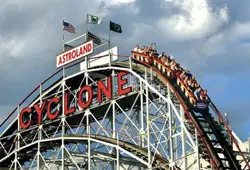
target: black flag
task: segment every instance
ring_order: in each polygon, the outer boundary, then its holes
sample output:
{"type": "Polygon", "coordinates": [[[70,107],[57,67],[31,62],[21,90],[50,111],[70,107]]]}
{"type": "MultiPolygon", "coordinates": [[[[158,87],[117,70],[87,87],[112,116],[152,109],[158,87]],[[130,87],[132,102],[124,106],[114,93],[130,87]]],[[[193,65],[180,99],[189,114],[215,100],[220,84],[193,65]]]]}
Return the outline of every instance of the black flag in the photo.
{"type": "Polygon", "coordinates": [[[110,30],[111,30],[118,33],[122,33],[122,30],[121,25],[115,23],[111,21],[110,22],[110,30]]]}
{"type": "Polygon", "coordinates": [[[87,38],[88,36],[88,41],[92,39],[93,39],[93,43],[100,45],[101,43],[101,39],[97,36],[89,32],[86,33],[88,33],[87,38]]]}

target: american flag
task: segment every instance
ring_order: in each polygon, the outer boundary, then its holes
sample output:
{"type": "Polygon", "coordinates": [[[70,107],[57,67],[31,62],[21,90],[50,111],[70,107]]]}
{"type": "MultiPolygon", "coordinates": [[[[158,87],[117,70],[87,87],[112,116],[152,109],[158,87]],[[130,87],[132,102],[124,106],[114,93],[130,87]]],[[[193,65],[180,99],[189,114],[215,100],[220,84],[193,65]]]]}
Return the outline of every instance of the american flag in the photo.
{"type": "Polygon", "coordinates": [[[75,31],[75,27],[71,24],[64,21],[63,22],[63,30],[65,30],[71,33],[77,33],[75,31]]]}

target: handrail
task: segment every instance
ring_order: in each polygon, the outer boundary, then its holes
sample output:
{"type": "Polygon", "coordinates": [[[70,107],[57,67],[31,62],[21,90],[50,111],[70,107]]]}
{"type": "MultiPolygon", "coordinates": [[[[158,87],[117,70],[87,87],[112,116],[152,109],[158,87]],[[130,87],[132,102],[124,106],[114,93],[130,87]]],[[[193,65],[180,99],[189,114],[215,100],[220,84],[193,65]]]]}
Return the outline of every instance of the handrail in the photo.
{"type": "Polygon", "coordinates": [[[229,127],[227,124],[219,111],[212,101],[210,99],[209,97],[210,102],[211,102],[212,106],[215,110],[218,117],[221,122],[222,120],[222,122],[226,128],[228,132],[236,146],[240,154],[243,158],[244,161],[250,170],[250,165],[247,160],[243,153],[242,152],[235,138],[232,133],[232,129],[231,131],[229,127]]]}
{"type": "MultiPolygon", "coordinates": [[[[32,90],[19,104],[19,106],[23,104],[36,90],[41,86],[39,85],[35,87],[36,88],[32,90]]],[[[18,106],[16,106],[16,107],[8,116],[2,123],[1,122],[0,129],[7,121],[14,113],[18,108],[18,106]]]]}
{"type": "Polygon", "coordinates": [[[41,85],[48,81],[49,80],[61,71],[64,69],[62,68],[60,69],[53,74],[43,81],[42,80],[41,85]]]}
{"type": "Polygon", "coordinates": [[[5,124],[10,117],[14,114],[18,107],[15,107],[15,108],[8,116],[5,120],[1,123],[0,128],[5,124]]]}
{"type": "MultiPolygon", "coordinates": [[[[241,152],[247,152],[248,150],[247,146],[243,143],[233,130],[232,129],[232,134],[235,138],[241,148],[244,148],[240,150],[245,150],[241,152]]],[[[250,152],[249,153],[250,155],[250,152]]]]}
{"type": "Polygon", "coordinates": [[[39,87],[40,89],[40,85],[44,84],[46,82],[56,75],[61,71],[62,71],[62,68],[60,69],[54,73],[46,79],[43,81],[32,90],[16,107],[8,116],[0,125],[0,128],[3,126],[14,113],[18,108],[18,106],[22,105],[39,87]]]}

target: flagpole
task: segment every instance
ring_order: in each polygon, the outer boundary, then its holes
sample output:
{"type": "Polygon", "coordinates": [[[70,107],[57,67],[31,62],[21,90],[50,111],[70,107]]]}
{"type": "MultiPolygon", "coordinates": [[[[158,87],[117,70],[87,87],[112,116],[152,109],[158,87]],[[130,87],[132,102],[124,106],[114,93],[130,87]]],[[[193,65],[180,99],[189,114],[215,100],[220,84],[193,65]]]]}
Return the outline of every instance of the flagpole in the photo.
{"type": "Polygon", "coordinates": [[[110,50],[111,46],[111,42],[110,29],[110,24],[111,20],[109,23],[109,60],[110,58],[109,66],[111,66],[111,54],[110,50]]]}
{"type": "MultiPolygon", "coordinates": [[[[88,15],[87,13],[86,24],[86,31],[85,40],[87,43],[88,37],[88,15]]],[[[88,57],[86,54],[85,58],[85,62],[86,66],[85,70],[89,69],[88,68],[88,57]]]]}
{"type": "Polygon", "coordinates": [[[109,50],[111,45],[111,44],[110,31],[109,29],[109,50]]]}
{"type": "Polygon", "coordinates": [[[87,13],[86,26],[86,34],[85,41],[87,41],[88,33],[88,15],[87,13]]]}
{"type": "Polygon", "coordinates": [[[109,50],[110,52],[111,42],[110,29],[110,23],[109,25],[109,50]]]}
{"type": "MultiPolygon", "coordinates": [[[[66,50],[63,48],[65,48],[64,43],[65,43],[64,38],[64,30],[62,30],[62,36],[63,34],[62,38],[62,42],[63,52],[66,50]]],[[[64,19],[63,22],[64,24],[64,19]]]]}
{"type": "Polygon", "coordinates": [[[65,43],[64,38],[64,30],[63,32],[63,41],[62,41],[63,53],[65,50],[65,48],[64,41],[65,43]]]}
{"type": "MultiPolygon", "coordinates": [[[[64,42],[65,44],[64,35],[64,29],[62,29],[62,36],[63,34],[62,38],[62,42],[63,52],[65,51],[65,47],[64,42]]],[[[63,68],[63,79],[65,75],[65,66],[63,66],[62,70],[63,68]]],[[[63,26],[64,24],[64,19],[63,21],[63,26]]]]}

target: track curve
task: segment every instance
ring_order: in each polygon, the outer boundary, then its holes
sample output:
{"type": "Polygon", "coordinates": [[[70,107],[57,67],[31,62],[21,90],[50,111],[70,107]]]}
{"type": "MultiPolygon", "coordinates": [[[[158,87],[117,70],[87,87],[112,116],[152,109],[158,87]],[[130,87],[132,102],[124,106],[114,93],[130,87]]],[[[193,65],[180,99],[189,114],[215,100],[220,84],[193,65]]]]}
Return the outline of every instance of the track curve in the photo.
{"type": "MultiPolygon", "coordinates": [[[[208,161],[212,160],[213,166],[217,169],[228,169],[233,168],[237,170],[241,168],[234,155],[232,149],[224,138],[219,138],[222,134],[216,123],[208,112],[198,111],[190,104],[189,98],[185,97],[185,94],[176,82],[171,81],[167,75],[163,71],[163,67],[159,68],[156,66],[151,65],[146,62],[145,58],[141,58],[146,56],[140,56],[140,59],[132,58],[137,63],[131,65],[139,65],[140,68],[133,67],[133,71],[143,74],[144,67],[152,69],[156,78],[160,81],[159,85],[165,86],[169,86],[174,94],[175,97],[183,108],[186,115],[185,125],[189,128],[187,129],[194,134],[194,129],[196,129],[200,137],[200,149],[204,158],[208,161]],[[211,131],[210,135],[207,130],[207,126],[211,131]],[[218,145],[222,146],[219,149],[214,146],[218,145]],[[211,133],[215,137],[211,140],[211,133]]],[[[32,149],[26,146],[35,146],[37,141],[35,135],[38,135],[36,128],[40,128],[38,126],[34,126],[28,130],[22,130],[22,139],[18,139],[16,134],[19,134],[18,130],[18,119],[15,119],[1,135],[0,162],[0,167],[5,167],[10,165],[15,156],[15,144],[17,143],[22,147],[32,149]]],[[[87,137],[115,145],[119,142],[119,146],[123,149],[134,154],[138,157],[141,157],[146,163],[148,160],[148,151],[144,148],[125,141],[115,139],[111,137],[96,135],[77,134],[64,137],[86,138],[87,137]]],[[[169,160],[156,153],[150,153],[156,156],[152,163],[153,166],[162,169],[169,169],[169,160]]],[[[43,129],[52,142],[53,137],[49,135],[58,130],[56,129],[61,126],[59,120],[54,121],[43,126],[43,129]]],[[[135,99],[139,92],[134,92],[117,99],[120,105],[125,108],[132,107],[132,103],[127,105],[123,104],[135,99]]],[[[60,87],[63,78],[60,78],[59,80],[43,91],[44,97],[54,95],[60,87]]],[[[108,109],[110,102],[107,102],[103,104],[89,109],[95,113],[97,121],[102,120],[102,115],[98,115],[99,109],[108,109]]],[[[79,119],[82,112],[80,111],[73,116],[66,118],[70,125],[70,126],[77,125],[76,121],[81,121],[79,119]]],[[[74,84],[82,84],[77,79],[82,78],[80,74],[72,80],[71,81],[75,83],[69,83],[69,87],[75,89],[79,88],[74,84]]],[[[125,71],[130,67],[128,63],[124,62],[113,64],[114,67],[126,68],[125,71]]],[[[112,69],[108,70],[101,70],[97,72],[103,75],[112,75],[112,69]]],[[[39,102],[39,94],[32,102],[30,105],[33,105],[39,102]]],[[[46,145],[41,145],[41,151],[47,147],[46,145]]],[[[95,76],[96,80],[100,79],[99,75],[95,76]]],[[[216,108],[212,101],[210,100],[213,107],[216,108]]],[[[108,110],[108,114],[112,115],[108,110]]],[[[66,130],[70,130],[70,128],[66,128],[66,130]]],[[[175,169],[179,169],[176,165],[175,169]]],[[[86,123],[84,126],[88,126],[86,123]]],[[[90,122],[94,120],[90,120],[90,122]]]]}
{"type": "MultiPolygon", "coordinates": [[[[165,83],[169,85],[174,92],[177,98],[183,107],[185,111],[187,118],[188,116],[187,124],[194,126],[198,133],[204,146],[204,148],[200,147],[204,153],[204,149],[205,149],[208,155],[205,154],[205,158],[208,156],[211,158],[212,162],[216,169],[235,169],[240,170],[241,166],[233,152],[232,146],[229,145],[221,131],[220,123],[218,124],[211,115],[208,110],[197,110],[193,105],[193,101],[191,100],[193,96],[189,94],[187,96],[180,85],[181,80],[177,76],[177,82],[171,81],[173,71],[162,63],[159,59],[147,55],[132,51],[133,60],[134,60],[138,63],[142,64],[154,70],[157,74],[161,76],[165,83]],[[205,127],[202,126],[201,121],[205,122],[209,127],[210,131],[206,131],[207,126],[205,127]],[[209,133],[215,136],[215,140],[209,137],[209,133]],[[221,145],[218,149],[215,145],[217,144],[221,145]],[[199,115],[195,114],[195,112],[199,112],[199,115]]],[[[218,114],[219,120],[226,129],[228,134],[230,135],[235,144],[243,159],[246,163],[245,168],[248,167],[250,170],[250,166],[247,160],[241,151],[236,141],[232,135],[231,131],[228,127],[220,113],[209,97],[210,106],[218,114]]]]}

